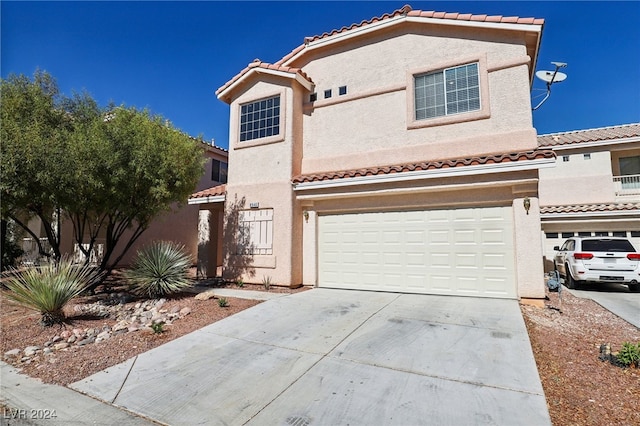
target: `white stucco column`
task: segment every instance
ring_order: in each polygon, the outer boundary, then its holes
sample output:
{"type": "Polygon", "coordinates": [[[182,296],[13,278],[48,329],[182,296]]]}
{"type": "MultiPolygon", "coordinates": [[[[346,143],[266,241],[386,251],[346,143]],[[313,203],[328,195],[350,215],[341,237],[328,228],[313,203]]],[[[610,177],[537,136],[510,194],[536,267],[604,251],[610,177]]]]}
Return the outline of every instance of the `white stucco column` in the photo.
{"type": "Polygon", "coordinates": [[[316,239],[317,227],[317,213],[309,207],[303,207],[303,254],[302,258],[303,266],[303,285],[315,286],[317,283],[317,243],[316,239]]]}
{"type": "Polygon", "coordinates": [[[529,197],[530,208],[527,214],[525,207],[525,198],[514,198],[513,203],[514,226],[516,274],[519,298],[526,298],[540,299],[545,297],[543,259],[541,226],[539,202],[538,198],[529,197]]]}

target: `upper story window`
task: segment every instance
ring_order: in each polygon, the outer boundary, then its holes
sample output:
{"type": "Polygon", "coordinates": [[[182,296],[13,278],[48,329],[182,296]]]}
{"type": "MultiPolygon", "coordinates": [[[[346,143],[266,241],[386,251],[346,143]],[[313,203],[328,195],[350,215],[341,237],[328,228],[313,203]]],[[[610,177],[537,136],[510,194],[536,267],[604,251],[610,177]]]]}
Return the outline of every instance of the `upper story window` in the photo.
{"type": "Polygon", "coordinates": [[[481,109],[480,88],[478,63],[472,63],[415,76],[414,86],[415,96],[415,120],[421,120],[479,110],[481,109]]]}
{"type": "Polygon", "coordinates": [[[245,104],[241,106],[240,117],[240,142],[245,141],[268,137],[280,134],[280,95],[245,104]]]}
{"type": "Polygon", "coordinates": [[[218,182],[222,184],[227,183],[228,164],[219,160],[212,159],[212,171],[211,180],[218,182]]]}

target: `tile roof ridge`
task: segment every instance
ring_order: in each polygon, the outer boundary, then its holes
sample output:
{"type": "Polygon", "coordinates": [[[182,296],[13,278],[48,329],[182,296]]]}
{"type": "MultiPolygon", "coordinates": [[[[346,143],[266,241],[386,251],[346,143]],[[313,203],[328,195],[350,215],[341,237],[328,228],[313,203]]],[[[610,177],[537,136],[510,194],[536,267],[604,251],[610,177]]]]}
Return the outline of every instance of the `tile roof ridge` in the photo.
{"type": "Polygon", "coordinates": [[[325,38],[351,30],[364,27],[375,23],[380,22],[400,16],[409,17],[428,18],[458,21],[498,23],[513,24],[536,25],[543,25],[545,21],[543,18],[526,17],[495,15],[463,13],[453,12],[446,12],[415,10],[409,5],[405,4],[402,8],[377,16],[364,20],[359,23],[353,23],[348,26],[344,26],[330,30],[318,35],[304,37],[303,44],[297,47],[292,51],[276,62],[276,64],[282,64],[294,57],[311,42],[325,38]]]}
{"type": "Polygon", "coordinates": [[[215,91],[216,95],[222,92],[239,80],[247,73],[253,69],[258,68],[284,72],[292,74],[297,74],[311,83],[313,83],[313,81],[301,68],[291,67],[284,65],[279,61],[275,63],[268,63],[256,58],[243,69],[222,86],[215,91]]]}
{"type": "Polygon", "coordinates": [[[553,136],[558,136],[579,133],[595,131],[610,130],[623,128],[627,128],[635,126],[639,126],[640,128],[640,123],[632,123],[616,125],[604,126],[605,127],[592,128],[584,129],[570,130],[552,133],[547,133],[538,135],[538,137],[553,136]]]}

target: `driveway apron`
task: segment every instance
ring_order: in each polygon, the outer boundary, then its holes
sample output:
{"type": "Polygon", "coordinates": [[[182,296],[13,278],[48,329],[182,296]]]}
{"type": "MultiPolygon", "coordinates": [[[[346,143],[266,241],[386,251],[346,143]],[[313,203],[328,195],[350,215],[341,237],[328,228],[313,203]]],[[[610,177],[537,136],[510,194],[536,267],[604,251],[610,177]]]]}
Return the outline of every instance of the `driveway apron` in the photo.
{"type": "Polygon", "coordinates": [[[550,424],[546,403],[518,302],[513,300],[401,294],[323,289],[315,289],[267,301],[71,385],[74,389],[165,424],[178,425],[208,424],[213,425],[315,425],[334,424],[353,425],[484,424],[537,425],[550,424]]]}

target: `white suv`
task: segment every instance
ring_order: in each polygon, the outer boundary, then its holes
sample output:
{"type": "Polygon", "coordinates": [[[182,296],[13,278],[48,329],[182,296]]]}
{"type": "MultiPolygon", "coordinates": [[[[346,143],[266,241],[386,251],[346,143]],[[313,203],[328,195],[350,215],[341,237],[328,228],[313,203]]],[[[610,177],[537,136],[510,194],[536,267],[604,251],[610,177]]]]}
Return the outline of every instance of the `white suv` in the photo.
{"type": "Polygon", "coordinates": [[[627,284],[630,290],[635,292],[640,291],[640,255],[629,241],[624,238],[596,237],[572,237],[565,241],[562,247],[554,247],[557,252],[554,258],[555,268],[565,280],[565,285],[572,290],[584,282],[610,282],[627,284]]]}

